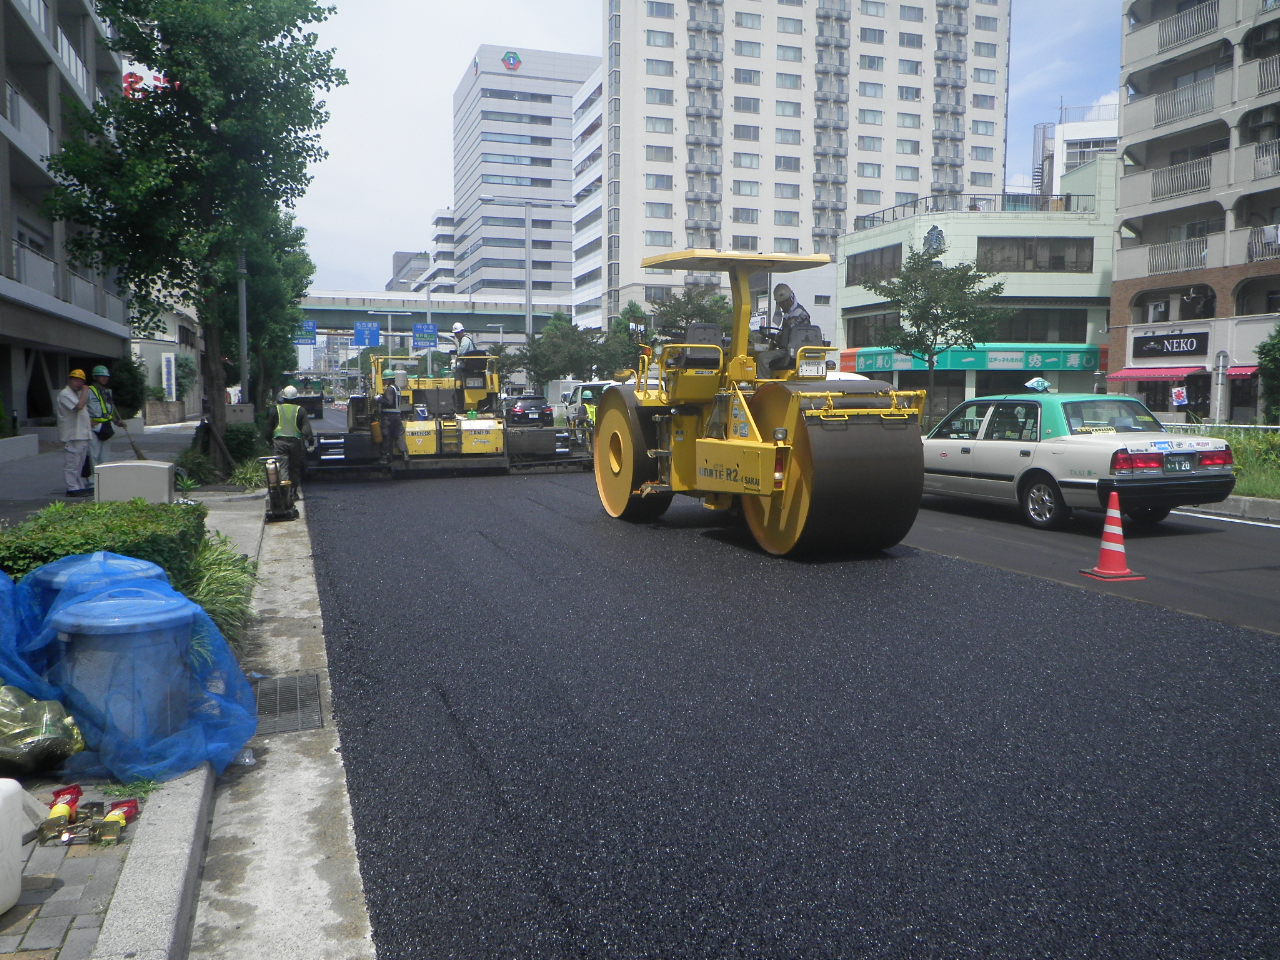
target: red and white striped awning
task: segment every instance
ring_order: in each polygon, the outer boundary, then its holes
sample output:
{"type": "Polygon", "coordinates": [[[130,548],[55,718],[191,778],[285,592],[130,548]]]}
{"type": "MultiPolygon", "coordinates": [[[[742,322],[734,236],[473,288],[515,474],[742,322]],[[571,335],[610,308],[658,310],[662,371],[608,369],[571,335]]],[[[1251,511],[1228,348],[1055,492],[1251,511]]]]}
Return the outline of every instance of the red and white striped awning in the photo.
{"type": "Polygon", "coordinates": [[[1193,366],[1191,367],[1126,367],[1117,372],[1108,374],[1106,379],[1111,381],[1180,380],[1192,375],[1205,373],[1207,369],[1203,366],[1193,366]]]}
{"type": "Polygon", "coordinates": [[[1258,365],[1243,365],[1239,366],[1230,366],[1227,372],[1228,378],[1247,378],[1257,373],[1259,368],[1258,365]]]}

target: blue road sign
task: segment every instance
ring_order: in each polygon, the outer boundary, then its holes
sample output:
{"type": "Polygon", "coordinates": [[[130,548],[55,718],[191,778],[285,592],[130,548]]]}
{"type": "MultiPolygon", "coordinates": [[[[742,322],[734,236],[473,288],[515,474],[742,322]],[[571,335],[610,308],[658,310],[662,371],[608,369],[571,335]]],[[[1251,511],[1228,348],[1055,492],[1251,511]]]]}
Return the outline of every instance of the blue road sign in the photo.
{"type": "Polygon", "coordinates": [[[355,320],[354,327],[352,345],[356,347],[376,347],[381,345],[381,333],[379,321],[367,321],[355,320]]]}
{"type": "Polygon", "coordinates": [[[316,345],[317,341],[317,321],[303,320],[300,325],[300,331],[293,341],[296,345],[316,345]]]}
{"type": "Polygon", "coordinates": [[[413,328],[413,348],[432,348],[438,346],[438,325],[434,323],[414,323],[413,328]]]}

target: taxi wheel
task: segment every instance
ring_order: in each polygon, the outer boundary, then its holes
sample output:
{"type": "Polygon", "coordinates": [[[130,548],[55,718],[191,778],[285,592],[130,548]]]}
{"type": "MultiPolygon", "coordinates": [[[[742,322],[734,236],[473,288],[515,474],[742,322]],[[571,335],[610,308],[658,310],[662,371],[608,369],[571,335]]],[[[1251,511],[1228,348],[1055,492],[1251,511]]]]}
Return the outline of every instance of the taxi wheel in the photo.
{"type": "Polygon", "coordinates": [[[1060,489],[1054,480],[1046,474],[1038,474],[1026,481],[1021,489],[1020,502],[1024,518],[1031,526],[1043,529],[1053,529],[1063,526],[1071,514],[1071,508],[1064,503],[1060,489]]]}
{"type": "Polygon", "coordinates": [[[1126,510],[1125,514],[1132,523],[1145,526],[1157,524],[1167,518],[1170,513],[1170,508],[1163,508],[1149,507],[1126,510]]]}

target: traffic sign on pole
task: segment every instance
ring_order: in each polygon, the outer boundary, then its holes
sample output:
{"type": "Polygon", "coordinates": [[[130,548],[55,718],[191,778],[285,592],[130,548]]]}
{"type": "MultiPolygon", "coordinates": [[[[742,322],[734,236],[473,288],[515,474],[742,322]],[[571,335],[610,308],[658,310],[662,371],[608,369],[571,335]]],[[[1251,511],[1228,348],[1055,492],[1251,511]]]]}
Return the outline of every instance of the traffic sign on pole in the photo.
{"type": "Polygon", "coordinates": [[[352,345],[356,347],[376,347],[381,345],[381,336],[380,323],[376,321],[355,320],[354,327],[352,345]]]}
{"type": "Polygon", "coordinates": [[[316,345],[317,341],[317,321],[307,320],[303,320],[300,324],[300,331],[293,341],[295,345],[316,345]]]}
{"type": "Polygon", "coordinates": [[[433,348],[438,346],[438,326],[433,323],[414,323],[413,328],[413,348],[433,348]]]}

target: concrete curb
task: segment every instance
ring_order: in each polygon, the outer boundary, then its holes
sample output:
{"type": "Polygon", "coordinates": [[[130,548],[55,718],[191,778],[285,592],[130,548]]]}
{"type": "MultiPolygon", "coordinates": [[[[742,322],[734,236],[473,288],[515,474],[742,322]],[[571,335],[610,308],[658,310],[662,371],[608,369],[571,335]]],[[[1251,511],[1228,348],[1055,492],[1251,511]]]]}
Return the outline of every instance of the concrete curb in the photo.
{"type": "Polygon", "coordinates": [[[169,782],[147,800],[142,817],[138,819],[122,871],[100,932],[91,960],[180,960],[187,955],[199,881],[201,863],[209,829],[214,777],[207,763],[180,778],[169,782]]]}
{"type": "Polygon", "coordinates": [[[1180,508],[1182,512],[1237,518],[1265,522],[1280,523],[1280,500],[1254,497],[1230,496],[1224,502],[1180,508]]]}

